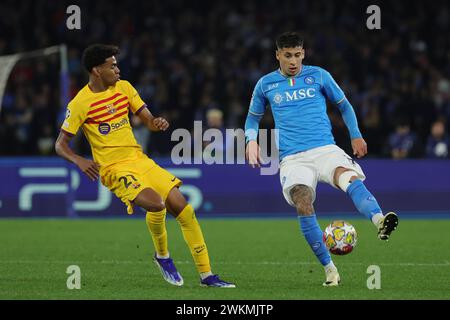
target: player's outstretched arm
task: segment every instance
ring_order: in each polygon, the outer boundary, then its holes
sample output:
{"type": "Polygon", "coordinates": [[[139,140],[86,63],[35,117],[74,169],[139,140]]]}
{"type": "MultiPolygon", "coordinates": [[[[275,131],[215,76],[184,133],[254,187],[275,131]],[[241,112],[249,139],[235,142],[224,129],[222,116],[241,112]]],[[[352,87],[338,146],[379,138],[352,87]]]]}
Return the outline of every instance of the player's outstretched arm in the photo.
{"type": "Polygon", "coordinates": [[[99,175],[99,168],[97,164],[93,161],[89,159],[86,159],[78,155],[70,148],[69,143],[72,137],[64,132],[65,131],[60,131],[60,132],[55,144],[55,150],[58,155],[71,162],[78,166],[82,172],[83,172],[93,181],[97,179],[99,175]]]}
{"type": "Polygon", "coordinates": [[[323,90],[326,96],[332,103],[336,104],[338,108],[341,113],[343,120],[349,132],[352,144],[353,154],[359,158],[364,157],[367,153],[367,145],[363,138],[361,133],[358,127],[358,123],[356,115],[352,106],[345,96],[344,92],[342,90],[338,85],[329,72],[322,70],[321,74],[323,78],[322,82],[323,90]]]}
{"type": "Polygon", "coordinates": [[[340,108],[344,121],[349,131],[351,139],[351,143],[353,151],[353,155],[357,157],[357,158],[361,158],[365,156],[368,152],[367,145],[360,132],[357,123],[356,116],[351,106],[347,101],[347,105],[345,109],[340,108]]]}
{"type": "Polygon", "coordinates": [[[152,131],[165,131],[169,128],[169,124],[166,119],[165,119],[161,117],[157,117],[155,118],[148,109],[149,108],[142,108],[144,109],[140,112],[139,112],[138,116],[145,125],[152,131]]]}
{"type": "Polygon", "coordinates": [[[357,120],[356,115],[352,106],[348,100],[345,98],[338,104],[338,108],[342,115],[344,122],[348,128],[351,139],[351,142],[353,151],[353,155],[359,158],[364,157],[367,153],[367,145],[359,129],[357,120]]]}

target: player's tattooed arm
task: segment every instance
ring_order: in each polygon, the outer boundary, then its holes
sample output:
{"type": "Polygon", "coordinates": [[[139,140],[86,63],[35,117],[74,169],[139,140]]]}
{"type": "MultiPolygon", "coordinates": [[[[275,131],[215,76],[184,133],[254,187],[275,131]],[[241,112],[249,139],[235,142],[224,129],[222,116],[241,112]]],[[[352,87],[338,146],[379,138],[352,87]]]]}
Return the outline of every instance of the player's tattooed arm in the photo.
{"type": "Polygon", "coordinates": [[[165,119],[161,117],[154,117],[151,113],[147,108],[145,108],[140,112],[139,111],[138,116],[145,125],[152,131],[164,131],[168,129],[169,125],[169,124],[166,119],[165,119]]]}
{"type": "Polygon", "coordinates": [[[55,144],[55,150],[58,155],[71,162],[78,166],[82,172],[83,172],[93,181],[97,179],[99,175],[99,168],[97,164],[93,161],[89,159],[86,159],[78,155],[70,148],[69,143],[72,138],[71,136],[63,131],[60,132],[55,144]]]}

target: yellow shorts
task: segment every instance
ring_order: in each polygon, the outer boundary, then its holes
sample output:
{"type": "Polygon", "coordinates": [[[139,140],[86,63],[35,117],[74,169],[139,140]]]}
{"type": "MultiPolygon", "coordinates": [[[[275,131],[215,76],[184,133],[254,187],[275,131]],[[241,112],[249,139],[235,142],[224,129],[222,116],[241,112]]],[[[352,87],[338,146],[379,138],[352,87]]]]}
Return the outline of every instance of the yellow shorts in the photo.
{"type": "Polygon", "coordinates": [[[101,180],[102,184],[108,188],[112,192],[126,205],[128,214],[133,214],[133,206],[132,202],[143,189],[150,188],[159,194],[165,203],[169,193],[172,188],[182,185],[182,181],[158,165],[143,153],[137,160],[122,162],[109,167],[102,173],[101,180]]]}

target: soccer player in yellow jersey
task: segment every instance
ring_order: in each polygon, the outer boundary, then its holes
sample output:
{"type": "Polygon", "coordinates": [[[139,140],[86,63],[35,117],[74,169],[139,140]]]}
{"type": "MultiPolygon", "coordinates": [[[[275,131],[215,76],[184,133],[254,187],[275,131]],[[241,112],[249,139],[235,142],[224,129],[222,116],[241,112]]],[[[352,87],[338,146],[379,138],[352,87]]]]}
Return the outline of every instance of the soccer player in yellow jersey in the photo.
{"type": "Polygon", "coordinates": [[[132,215],[134,204],[147,210],[146,221],[156,252],[153,259],[167,282],[177,286],[183,285],[183,280],[169,255],[165,222],[167,210],[174,216],[179,224],[200,276],[201,286],[235,288],[234,284],[222,280],[215,274],[211,270],[208,252],[201,229],[192,206],[188,203],[178,188],[182,183],[179,179],[160,167],[151,159],[144,154],[140,145],[138,145],[132,132],[128,115],[130,111],[141,119],[150,131],[166,131],[170,124],[163,118],[153,116],[134,88],[128,81],[120,80],[120,71],[117,65],[116,55],[120,52],[118,47],[94,43],[83,52],[83,64],[89,73],[89,83],[81,89],[77,95],[68,105],[65,119],[55,145],[57,154],[78,166],[90,179],[95,180],[100,176],[102,183],[126,204],[128,213],[132,215]],[[93,160],[84,158],[77,154],[70,148],[69,143],[80,127],[91,145],[93,160]]]}

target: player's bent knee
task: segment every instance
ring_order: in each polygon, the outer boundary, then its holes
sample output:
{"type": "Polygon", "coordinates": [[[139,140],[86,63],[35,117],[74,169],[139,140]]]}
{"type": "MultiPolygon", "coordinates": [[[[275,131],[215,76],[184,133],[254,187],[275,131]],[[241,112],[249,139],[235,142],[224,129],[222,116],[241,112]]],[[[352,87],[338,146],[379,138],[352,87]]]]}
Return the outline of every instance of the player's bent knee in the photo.
{"type": "Polygon", "coordinates": [[[160,201],[162,202],[148,202],[140,203],[140,204],[136,202],[136,204],[143,208],[147,211],[152,212],[158,212],[162,211],[166,209],[164,202],[160,201]]]}
{"type": "Polygon", "coordinates": [[[335,175],[335,185],[337,185],[342,191],[346,192],[351,183],[355,180],[358,179],[358,175],[355,171],[348,169],[345,170],[338,175],[335,175]]]}
{"type": "Polygon", "coordinates": [[[149,210],[147,211],[158,212],[165,210],[166,208],[166,207],[163,201],[161,199],[161,202],[152,204],[149,206],[153,209],[151,210],[149,210]]]}
{"type": "Polygon", "coordinates": [[[163,200],[159,194],[154,191],[150,189],[144,189],[136,198],[134,201],[135,204],[143,208],[147,211],[153,212],[157,212],[165,210],[166,208],[165,204],[163,200]]]}

